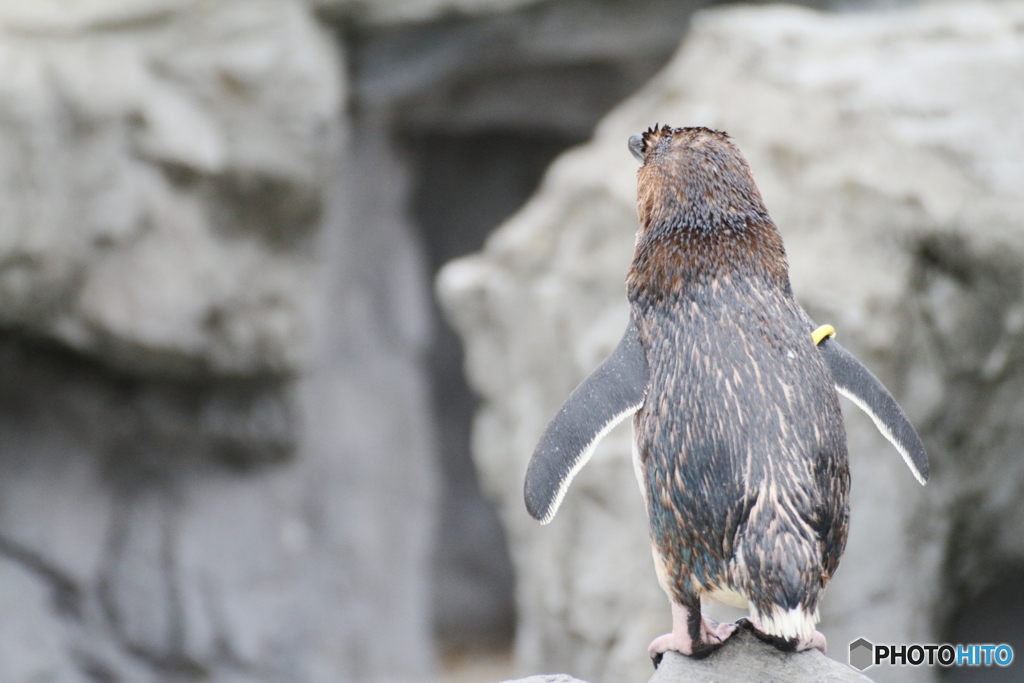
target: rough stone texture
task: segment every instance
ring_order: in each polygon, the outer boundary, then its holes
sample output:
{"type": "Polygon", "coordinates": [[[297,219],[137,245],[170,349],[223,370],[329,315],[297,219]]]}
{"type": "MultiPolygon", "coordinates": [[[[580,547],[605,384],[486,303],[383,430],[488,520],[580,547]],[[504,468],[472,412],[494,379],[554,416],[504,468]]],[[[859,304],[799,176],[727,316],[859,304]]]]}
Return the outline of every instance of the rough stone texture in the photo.
{"type": "Polygon", "coordinates": [[[0,25],[4,30],[16,32],[49,34],[93,28],[131,27],[142,24],[188,6],[195,0],[76,0],[72,2],[65,0],[42,0],[20,1],[15,0],[0,4],[0,25]]]}
{"type": "MultiPolygon", "coordinates": [[[[577,478],[555,522],[542,529],[524,513],[521,498],[522,477],[537,437],[568,392],[615,346],[628,316],[622,288],[635,230],[635,165],[625,148],[626,137],[655,123],[706,125],[730,131],[750,162],[770,210],[786,240],[795,292],[812,316],[835,325],[844,344],[862,358],[895,393],[921,432],[932,458],[932,481],[923,490],[867,418],[845,403],[853,473],[852,529],[843,565],[825,597],[822,626],[836,657],[844,658],[846,644],[862,636],[876,643],[941,642],[975,594],[1024,560],[1024,515],[1015,503],[1024,489],[1021,383],[1024,246],[1024,130],[1018,113],[1024,106],[1024,4],[1006,2],[939,5],[895,12],[831,16],[792,7],[726,9],[700,14],[678,56],[650,85],[603,120],[593,142],[558,159],[535,197],[491,238],[482,254],[455,262],[442,271],[438,287],[450,317],[466,339],[468,376],[484,402],[474,428],[475,455],[487,492],[500,502],[519,576],[517,658],[522,670],[564,670],[592,681],[637,680],[647,675],[646,643],[669,626],[668,605],[655,584],[641,504],[629,460],[629,425],[612,431],[577,478]]],[[[930,668],[871,669],[875,680],[935,680],[930,668]]]]}
{"type": "Polygon", "coordinates": [[[647,81],[670,57],[686,29],[691,12],[707,4],[707,0],[638,0],[628,3],[583,0],[549,0],[514,12],[408,25],[370,27],[352,37],[353,99],[367,107],[391,107],[396,131],[407,135],[425,131],[464,134],[504,131],[559,136],[573,143],[586,139],[601,116],[647,81]]]}
{"type": "Polygon", "coordinates": [[[340,109],[342,81],[337,53],[301,3],[261,0],[256,2],[98,3],[86,20],[89,3],[83,3],[79,30],[61,13],[34,18],[7,16],[0,38],[0,62],[8,76],[0,87],[0,183],[5,193],[0,220],[0,325],[50,337],[123,368],[168,373],[211,371],[226,374],[289,373],[298,370],[306,343],[309,258],[302,247],[317,226],[330,151],[329,137],[340,109]]]}
{"type": "Polygon", "coordinates": [[[506,683],[575,683],[580,680],[564,674],[551,674],[549,675],[537,675],[505,682],[506,683]]]}
{"type": "Polygon", "coordinates": [[[381,197],[401,166],[388,155],[381,132],[352,123],[360,147],[344,148],[343,64],[333,39],[303,2],[273,0],[96,2],[5,3],[0,10],[0,207],[0,680],[96,683],[425,680],[434,670],[427,580],[434,513],[431,432],[422,358],[429,332],[425,270],[402,213],[402,194],[381,197]]]}
{"type": "Polygon", "coordinates": [[[412,238],[400,187],[406,178],[379,123],[355,118],[351,128],[352,144],[341,185],[335,189],[342,231],[328,231],[322,268],[325,278],[323,309],[329,312],[319,335],[322,363],[309,377],[314,390],[308,395],[309,433],[322,466],[307,481],[321,508],[312,519],[330,521],[330,557],[312,567],[312,575],[324,583],[308,595],[332,628],[320,631],[318,647],[330,656],[331,667],[317,673],[325,680],[423,680],[434,675],[434,647],[431,636],[430,561],[434,545],[437,477],[426,372],[423,360],[430,334],[430,314],[425,264],[417,242],[412,238]]]}
{"type": "Polygon", "coordinates": [[[867,683],[871,680],[848,666],[830,659],[816,649],[799,653],[783,653],[773,646],[763,643],[747,630],[741,630],[719,650],[702,660],[695,660],[675,652],[668,651],[649,683],[719,683],[724,681],[770,683],[867,683]]]}
{"type": "MultiPolygon", "coordinates": [[[[721,648],[705,659],[697,660],[671,651],[666,653],[649,683],[720,683],[727,682],[746,683],[752,681],[763,683],[869,683],[870,679],[850,667],[832,660],[815,650],[798,653],[785,653],[759,640],[748,631],[742,629],[721,648]]],[[[579,680],[565,674],[532,676],[505,683],[574,683],[579,680]]]]}

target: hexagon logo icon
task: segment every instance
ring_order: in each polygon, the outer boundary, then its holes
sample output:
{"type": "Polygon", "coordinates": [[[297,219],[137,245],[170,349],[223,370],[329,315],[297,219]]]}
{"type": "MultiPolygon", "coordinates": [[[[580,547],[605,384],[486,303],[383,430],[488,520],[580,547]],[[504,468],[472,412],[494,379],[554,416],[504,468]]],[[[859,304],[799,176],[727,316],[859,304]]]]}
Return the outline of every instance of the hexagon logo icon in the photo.
{"type": "Polygon", "coordinates": [[[873,651],[874,647],[872,643],[863,638],[859,639],[850,643],[849,650],[849,664],[858,670],[862,671],[873,665],[873,651]]]}

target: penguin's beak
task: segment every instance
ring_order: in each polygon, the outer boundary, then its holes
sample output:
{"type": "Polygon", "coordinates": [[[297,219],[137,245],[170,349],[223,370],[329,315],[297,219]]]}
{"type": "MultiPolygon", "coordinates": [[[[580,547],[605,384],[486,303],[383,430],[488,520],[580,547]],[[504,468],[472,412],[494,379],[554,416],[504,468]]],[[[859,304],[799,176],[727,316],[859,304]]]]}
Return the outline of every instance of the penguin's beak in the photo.
{"type": "Polygon", "coordinates": [[[643,138],[641,134],[634,134],[628,138],[628,147],[633,156],[642,164],[644,163],[643,138]]]}

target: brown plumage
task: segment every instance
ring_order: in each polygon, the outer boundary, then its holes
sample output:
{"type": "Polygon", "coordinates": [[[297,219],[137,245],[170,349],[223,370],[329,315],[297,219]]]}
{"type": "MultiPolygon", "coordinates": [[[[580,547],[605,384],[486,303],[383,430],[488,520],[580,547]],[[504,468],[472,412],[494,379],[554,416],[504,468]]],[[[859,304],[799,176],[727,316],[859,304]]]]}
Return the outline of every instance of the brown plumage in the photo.
{"type": "Polygon", "coordinates": [[[815,628],[818,601],[842,554],[847,532],[849,478],[844,428],[832,376],[810,337],[815,326],[793,298],[782,240],[764,205],[744,158],[724,133],[702,128],[650,129],[636,142],[645,162],[638,175],[639,234],[626,288],[650,374],[645,403],[634,416],[638,473],[647,503],[658,575],[673,604],[675,630],[652,643],[652,656],[671,648],[698,655],[724,640],[735,627],[700,618],[700,599],[705,595],[729,602],[749,601],[755,628],[796,648],[825,645],[815,628]]]}
{"type": "Polygon", "coordinates": [[[655,661],[668,649],[699,656],[721,645],[737,625],[716,623],[700,614],[703,596],[750,608],[752,628],[762,637],[784,648],[825,647],[825,638],[814,629],[821,592],[837,568],[847,536],[849,479],[844,429],[836,392],[841,391],[869,414],[923,485],[928,477],[928,459],[918,435],[891,395],[870,371],[826,333],[812,341],[813,323],[793,298],[782,240],[765,208],[745,160],[726,135],[706,128],[654,128],[630,138],[629,148],[643,164],[638,177],[639,232],[626,288],[632,312],[625,334],[613,353],[571,393],[542,435],[528,467],[523,494],[528,512],[543,523],[551,522],[571,482],[603,436],[619,421],[634,416],[634,464],[647,506],[656,570],[672,605],[673,631],[650,644],[655,661]]]}

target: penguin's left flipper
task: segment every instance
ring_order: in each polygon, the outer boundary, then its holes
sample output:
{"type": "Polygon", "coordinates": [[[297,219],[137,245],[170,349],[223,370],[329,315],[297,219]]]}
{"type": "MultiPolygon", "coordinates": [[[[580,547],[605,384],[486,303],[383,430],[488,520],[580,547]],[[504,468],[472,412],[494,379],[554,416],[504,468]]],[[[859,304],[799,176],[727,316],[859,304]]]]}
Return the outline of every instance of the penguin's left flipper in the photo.
{"type": "Polygon", "coordinates": [[[918,434],[896,401],[880,381],[857,359],[831,337],[826,337],[817,345],[831,371],[837,390],[852,401],[870,416],[880,431],[898,450],[918,481],[923,485],[929,477],[929,465],[927,455],[918,434]]]}
{"type": "Polygon", "coordinates": [[[631,321],[621,341],[611,355],[572,392],[545,430],[530,460],[524,486],[524,494],[527,511],[544,525],[553,518],[574,476],[590,458],[598,442],[614,427],[642,407],[650,375],[645,353],[640,343],[637,326],[631,321]]]}

